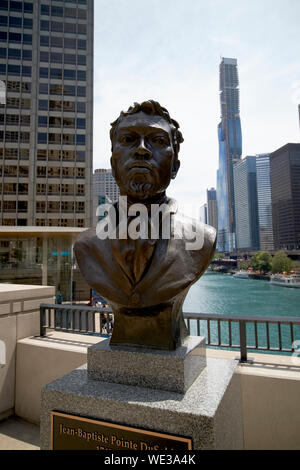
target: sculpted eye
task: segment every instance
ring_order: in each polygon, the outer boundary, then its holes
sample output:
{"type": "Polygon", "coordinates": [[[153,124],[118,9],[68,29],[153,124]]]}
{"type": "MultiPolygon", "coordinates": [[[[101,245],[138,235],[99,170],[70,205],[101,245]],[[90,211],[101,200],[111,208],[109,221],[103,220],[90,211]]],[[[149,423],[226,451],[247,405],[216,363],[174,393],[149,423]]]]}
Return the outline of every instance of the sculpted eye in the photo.
{"type": "Polygon", "coordinates": [[[128,134],[126,135],[122,135],[119,140],[121,143],[126,144],[130,144],[134,142],[135,140],[135,136],[128,134]]]}
{"type": "Polygon", "coordinates": [[[168,140],[164,137],[162,136],[158,136],[153,139],[154,143],[162,146],[166,145],[165,146],[169,144],[168,140]]]}

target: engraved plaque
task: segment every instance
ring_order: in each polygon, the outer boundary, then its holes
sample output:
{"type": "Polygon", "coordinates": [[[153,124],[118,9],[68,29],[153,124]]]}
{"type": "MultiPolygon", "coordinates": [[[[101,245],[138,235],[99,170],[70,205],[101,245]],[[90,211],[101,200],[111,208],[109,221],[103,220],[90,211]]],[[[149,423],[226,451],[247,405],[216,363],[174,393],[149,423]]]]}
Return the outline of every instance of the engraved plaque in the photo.
{"type": "Polygon", "coordinates": [[[108,450],[167,451],[181,451],[192,450],[192,440],[189,438],[160,433],[102,421],[96,419],[62,413],[54,410],[51,414],[51,450],[108,450]]]}

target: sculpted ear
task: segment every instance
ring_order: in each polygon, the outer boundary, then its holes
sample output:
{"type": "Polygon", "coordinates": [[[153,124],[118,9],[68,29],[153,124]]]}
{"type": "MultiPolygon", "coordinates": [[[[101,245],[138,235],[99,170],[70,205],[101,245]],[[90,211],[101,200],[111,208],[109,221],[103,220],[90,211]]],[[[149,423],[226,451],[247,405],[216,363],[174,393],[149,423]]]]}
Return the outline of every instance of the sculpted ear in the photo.
{"type": "Polygon", "coordinates": [[[171,178],[174,179],[175,179],[176,176],[180,166],[180,161],[177,159],[176,159],[173,164],[172,173],[171,178]]]}

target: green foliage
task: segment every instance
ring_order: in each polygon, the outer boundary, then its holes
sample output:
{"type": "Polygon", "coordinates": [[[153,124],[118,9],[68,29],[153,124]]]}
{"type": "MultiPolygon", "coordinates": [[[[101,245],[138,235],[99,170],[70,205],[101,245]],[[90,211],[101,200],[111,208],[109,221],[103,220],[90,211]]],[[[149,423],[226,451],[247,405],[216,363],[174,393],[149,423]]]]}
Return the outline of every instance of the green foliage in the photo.
{"type": "Polygon", "coordinates": [[[223,253],[215,253],[214,255],[214,259],[217,260],[218,259],[222,259],[223,257],[223,253]]]}
{"type": "Polygon", "coordinates": [[[288,257],[284,251],[285,250],[281,250],[277,252],[276,252],[272,260],[272,272],[273,274],[277,273],[288,272],[292,269],[292,260],[288,257]]]}
{"type": "Polygon", "coordinates": [[[300,261],[296,260],[294,261],[292,261],[292,269],[298,272],[300,272],[300,261]]]}
{"type": "Polygon", "coordinates": [[[265,273],[269,272],[271,268],[271,263],[272,259],[271,255],[267,252],[265,252],[261,251],[251,258],[250,262],[250,266],[256,271],[259,271],[265,273]]]}
{"type": "Polygon", "coordinates": [[[240,263],[240,269],[243,270],[248,270],[249,264],[250,263],[244,262],[242,263],[240,263]]]}

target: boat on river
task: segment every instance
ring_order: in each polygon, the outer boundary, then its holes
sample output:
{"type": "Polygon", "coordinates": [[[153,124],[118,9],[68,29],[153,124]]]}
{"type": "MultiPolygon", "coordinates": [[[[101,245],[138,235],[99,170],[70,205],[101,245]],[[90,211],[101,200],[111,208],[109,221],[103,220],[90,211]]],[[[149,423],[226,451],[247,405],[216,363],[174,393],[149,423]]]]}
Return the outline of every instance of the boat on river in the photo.
{"type": "Polygon", "coordinates": [[[293,275],[276,274],[271,276],[270,283],[273,285],[294,288],[300,288],[300,275],[292,274],[293,275]]]}
{"type": "Polygon", "coordinates": [[[233,275],[234,278],[247,279],[249,278],[249,275],[247,271],[241,270],[239,271],[234,274],[233,275]]]}

